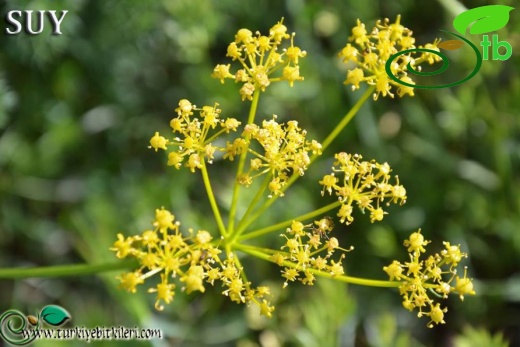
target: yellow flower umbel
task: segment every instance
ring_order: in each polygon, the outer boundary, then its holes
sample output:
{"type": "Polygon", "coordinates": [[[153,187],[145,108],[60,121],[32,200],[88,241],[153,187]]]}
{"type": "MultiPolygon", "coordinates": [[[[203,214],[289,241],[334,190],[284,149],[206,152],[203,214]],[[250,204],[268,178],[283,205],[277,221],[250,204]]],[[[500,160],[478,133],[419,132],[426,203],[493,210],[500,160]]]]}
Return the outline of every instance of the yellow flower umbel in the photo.
{"type": "Polygon", "coordinates": [[[344,273],[342,262],[346,252],[353,250],[353,247],[345,249],[339,246],[339,241],[334,237],[329,238],[327,235],[334,227],[330,218],[323,218],[309,225],[305,225],[297,221],[293,221],[290,228],[287,228],[286,233],[279,235],[286,239],[286,243],[281,248],[285,252],[277,252],[273,254],[271,260],[283,267],[282,275],[286,280],[283,287],[286,287],[289,281],[293,281],[298,280],[306,285],[313,285],[315,278],[314,273],[317,271],[328,273],[332,277],[343,275],[344,273]],[[339,258],[337,262],[331,259],[336,249],[345,252],[339,258]]]}
{"type": "Polygon", "coordinates": [[[348,224],[352,223],[354,219],[352,215],[353,210],[352,206],[355,202],[359,208],[364,212],[366,210],[370,211],[370,222],[381,221],[386,213],[381,206],[386,201],[387,206],[391,202],[403,204],[406,202],[406,191],[404,187],[399,184],[399,178],[395,176],[396,184],[393,185],[389,183],[391,177],[390,173],[391,169],[387,163],[381,164],[374,161],[362,161],[362,156],[358,154],[353,155],[343,152],[335,155],[336,161],[332,169],[332,173],[324,176],[319,183],[323,185],[322,196],[327,192],[330,194],[334,191],[337,196],[341,206],[337,215],[342,223],[348,224]]]}
{"type": "Polygon", "coordinates": [[[452,293],[459,294],[460,299],[464,300],[464,295],[475,295],[471,279],[467,278],[466,267],[462,278],[457,275],[457,267],[462,259],[467,257],[467,254],[460,251],[460,246],[453,246],[448,242],[444,242],[445,250],[430,256],[423,261],[420,256],[426,251],[424,247],[431,242],[424,239],[420,229],[411,234],[408,240],[404,241],[404,246],[406,246],[409,253],[410,261],[403,263],[394,260],[390,265],[383,268],[391,280],[396,280],[401,282],[399,289],[400,293],[403,298],[403,306],[408,310],[419,309],[418,317],[427,316],[431,319],[427,326],[432,327],[436,324],[445,324],[444,315],[448,308],[441,308],[440,303],[436,303],[433,298],[437,297],[446,298],[452,293]]]}
{"type": "Polygon", "coordinates": [[[240,154],[240,148],[245,143],[249,143],[253,140],[257,142],[261,147],[263,151],[258,151],[249,147],[248,151],[256,158],[250,160],[250,169],[239,177],[239,183],[247,186],[251,184],[253,179],[261,175],[269,173],[271,178],[268,188],[271,194],[283,196],[282,189],[291,175],[295,174],[303,176],[310,162],[310,154],[321,155],[321,144],[314,140],[310,141],[306,139],[307,132],[298,127],[298,121],[290,121],[285,124],[281,124],[276,121],[276,115],[272,119],[263,121],[261,127],[254,124],[247,125],[244,130],[243,135],[244,139],[240,139],[234,143],[228,145],[226,156],[232,159],[233,155],[240,154]]]}
{"type": "Polygon", "coordinates": [[[175,110],[178,114],[170,122],[170,126],[176,136],[172,140],[168,140],[157,132],[150,140],[150,147],[156,151],[159,149],[168,150],[168,146],[176,149],[168,153],[168,165],[179,169],[186,159],[185,165],[193,172],[197,169],[201,169],[203,161],[211,163],[214,158],[214,153],[219,149],[211,143],[221,135],[236,130],[241,123],[234,118],[230,118],[220,119],[221,110],[217,103],[213,106],[205,106],[199,109],[188,100],[182,99],[175,110]],[[194,112],[198,113],[199,117],[194,116],[194,112]]]}
{"type": "MultiPolygon", "coordinates": [[[[393,98],[392,87],[397,88],[398,97],[402,97],[406,94],[413,96],[414,92],[412,87],[404,86],[390,79],[385,69],[386,62],[393,55],[399,52],[415,48],[415,39],[412,35],[412,31],[400,24],[400,14],[394,23],[390,23],[389,19],[378,20],[375,27],[369,33],[364,25],[358,18],[357,24],[352,30],[352,35],[348,40],[354,43],[348,43],[338,55],[345,63],[353,62],[357,67],[348,71],[346,79],[343,83],[352,85],[352,90],[357,90],[362,82],[375,86],[374,101],[381,95],[384,97],[388,95],[393,98]]],[[[414,84],[413,80],[407,74],[408,63],[414,69],[420,71],[420,64],[424,62],[431,64],[440,61],[440,57],[431,53],[423,52],[419,57],[413,58],[410,53],[400,55],[393,63],[391,67],[392,74],[404,82],[414,84]]],[[[437,45],[441,41],[437,40],[433,43],[418,47],[439,51],[437,45]]]]}
{"type": "Polygon", "coordinates": [[[181,233],[180,224],[170,212],[163,208],[156,210],[156,218],[153,223],[154,229],[145,231],[140,235],[125,238],[118,233],[118,239],[111,250],[116,252],[118,258],[134,257],[138,260],[140,267],[136,270],[123,274],[118,277],[121,287],[135,294],[137,286],[143,284],[145,280],[160,273],[160,281],[155,287],[149,288],[148,292],[156,294],[156,309],[163,310],[163,303],[168,304],[173,301],[176,288],[180,286],[182,291],[188,294],[196,291],[205,292],[205,283],[213,285],[219,280],[225,289],[222,294],[229,296],[231,300],[240,303],[253,303],[258,305],[262,314],[270,316],[274,309],[269,303],[269,289],[264,287],[252,288],[251,283],[247,281],[234,253],[227,253],[227,259],[221,260],[219,250],[208,231],[200,230],[195,233],[193,229],[189,229],[186,236],[181,233]]]}
{"type": "Polygon", "coordinates": [[[252,100],[255,90],[265,91],[265,88],[273,82],[284,80],[289,82],[291,87],[295,81],[302,81],[304,77],[300,76],[299,65],[299,58],[306,57],[306,52],[294,45],[294,39],[295,33],[288,34],[287,29],[282,20],[271,28],[267,37],[258,32],[254,34],[248,29],[240,29],[235,36],[235,41],[228,46],[227,52],[227,56],[237,61],[241,64],[242,68],[233,74],[230,71],[230,64],[224,65],[220,64],[215,67],[212,77],[219,79],[223,84],[226,79],[233,79],[238,83],[243,83],[240,93],[242,100],[252,100]],[[283,41],[291,39],[289,47],[285,49],[281,48],[283,41]],[[271,75],[282,68],[281,76],[277,77],[271,75]]]}

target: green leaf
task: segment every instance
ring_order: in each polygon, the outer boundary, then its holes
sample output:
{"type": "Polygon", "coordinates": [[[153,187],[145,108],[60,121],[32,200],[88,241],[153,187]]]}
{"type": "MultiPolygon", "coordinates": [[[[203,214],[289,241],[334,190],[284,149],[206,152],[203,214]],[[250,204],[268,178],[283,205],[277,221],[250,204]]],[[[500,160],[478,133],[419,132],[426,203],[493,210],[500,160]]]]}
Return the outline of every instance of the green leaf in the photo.
{"type": "Polygon", "coordinates": [[[489,5],[475,8],[464,12],[460,14],[454,19],[453,24],[454,28],[460,33],[464,35],[468,27],[473,23],[470,29],[470,34],[482,34],[498,30],[504,27],[509,22],[509,12],[515,8],[503,5],[489,5]]]}
{"type": "Polygon", "coordinates": [[[48,324],[54,326],[59,326],[63,324],[67,320],[71,318],[69,313],[61,307],[56,305],[49,305],[44,307],[40,315],[43,320],[48,324]]]}

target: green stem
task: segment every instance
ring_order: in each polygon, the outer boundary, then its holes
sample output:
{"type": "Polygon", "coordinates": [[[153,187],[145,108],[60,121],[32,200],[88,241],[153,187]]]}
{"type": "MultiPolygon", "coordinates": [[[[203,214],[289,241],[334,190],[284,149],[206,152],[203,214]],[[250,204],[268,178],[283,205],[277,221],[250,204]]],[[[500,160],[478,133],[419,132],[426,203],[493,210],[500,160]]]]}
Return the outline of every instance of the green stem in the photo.
{"type": "MultiPolygon", "coordinates": [[[[342,275],[336,276],[329,273],[314,269],[308,268],[307,270],[314,274],[318,276],[330,278],[341,281],[347,283],[375,287],[397,288],[397,287],[401,286],[402,282],[393,281],[389,281],[375,280],[342,275]]],[[[235,248],[240,250],[246,253],[267,261],[274,262],[269,255],[250,248],[247,245],[237,244],[236,243],[235,248]]],[[[283,266],[294,268],[298,265],[288,261],[284,261],[283,266]]]]}
{"type": "MultiPolygon", "coordinates": [[[[361,107],[374,91],[375,87],[371,85],[357,101],[353,107],[352,107],[338,124],[322,143],[322,151],[323,153],[326,149],[340,133],[349,123],[358,112],[361,107]]],[[[275,195],[270,199],[265,202],[249,220],[243,222],[239,231],[241,232],[262,215],[279,197],[279,195],[275,195]]],[[[284,192],[301,176],[297,174],[293,174],[281,191],[284,192]]],[[[311,156],[309,165],[311,165],[319,155],[317,154],[311,156]]]]}
{"type": "Polygon", "coordinates": [[[264,181],[261,186],[257,191],[256,195],[255,196],[249,205],[246,211],[242,217],[237,227],[237,230],[234,235],[233,239],[235,239],[239,236],[241,235],[244,230],[241,226],[242,226],[243,223],[249,216],[260,199],[263,195],[269,184],[271,178],[271,174],[267,173],[265,178],[264,181]]]}
{"type": "MultiPolygon", "coordinates": [[[[374,91],[375,87],[371,85],[357,101],[354,105],[343,118],[333,130],[322,143],[322,151],[323,153],[326,149],[334,140],[349,123],[353,118],[357,114],[361,107],[374,91]]],[[[315,157],[318,156],[314,156],[311,159],[311,163],[315,157]]]]}
{"type": "Polygon", "coordinates": [[[220,232],[223,237],[227,235],[226,229],[221,216],[211,185],[206,166],[205,161],[202,161],[202,166],[201,173],[202,171],[203,180],[210,204],[212,209],[220,232]]]}
{"type": "Polygon", "coordinates": [[[0,279],[19,279],[45,277],[58,277],[91,275],[105,272],[125,270],[130,270],[138,267],[138,263],[134,260],[124,260],[115,262],[95,264],[82,264],[62,265],[43,267],[21,268],[0,268],[0,279]]]}
{"type": "Polygon", "coordinates": [[[310,219],[314,217],[325,213],[339,206],[341,203],[337,201],[321,208],[307,213],[270,226],[253,231],[243,235],[238,239],[241,241],[258,237],[262,235],[270,233],[283,228],[287,227],[292,224],[293,221],[302,221],[310,219]]]}
{"type": "MultiPolygon", "coordinates": [[[[230,235],[233,233],[239,194],[240,184],[238,183],[238,179],[243,172],[245,164],[248,151],[249,150],[245,149],[241,154],[238,167],[236,178],[233,189],[232,203],[231,204],[229,218],[228,231],[230,235]]],[[[251,105],[248,119],[247,124],[252,124],[254,120],[256,113],[259,98],[260,94],[260,90],[256,89],[254,93],[251,105]]]]}

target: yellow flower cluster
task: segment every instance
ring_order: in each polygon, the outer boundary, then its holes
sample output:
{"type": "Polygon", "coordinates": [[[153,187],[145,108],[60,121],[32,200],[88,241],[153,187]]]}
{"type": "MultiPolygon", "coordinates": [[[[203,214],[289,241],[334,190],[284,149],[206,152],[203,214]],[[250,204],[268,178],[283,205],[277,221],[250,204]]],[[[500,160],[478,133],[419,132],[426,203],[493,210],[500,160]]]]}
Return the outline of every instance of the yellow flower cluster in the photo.
{"type": "Polygon", "coordinates": [[[445,249],[440,252],[430,256],[425,260],[421,260],[421,254],[425,252],[425,247],[430,241],[425,240],[420,230],[411,234],[408,240],[404,241],[410,256],[410,261],[403,264],[398,261],[394,261],[383,269],[392,280],[402,281],[399,291],[403,298],[403,306],[410,311],[419,308],[418,317],[427,316],[431,319],[428,324],[430,328],[439,323],[444,324],[444,315],[448,308],[441,308],[439,303],[435,303],[429,294],[430,293],[437,297],[447,298],[450,293],[457,293],[462,301],[465,295],[475,295],[471,279],[467,278],[466,269],[463,277],[458,276],[456,268],[463,258],[467,257],[467,253],[461,252],[460,247],[452,245],[448,242],[444,242],[445,249]]]}
{"type": "Polygon", "coordinates": [[[299,58],[305,57],[306,52],[294,45],[294,38],[295,34],[289,35],[287,29],[282,20],[271,28],[267,37],[258,32],[254,35],[250,30],[244,28],[239,30],[235,36],[235,41],[228,46],[227,54],[233,61],[237,60],[243,67],[233,74],[230,71],[230,64],[225,65],[220,64],[215,67],[212,77],[217,78],[223,83],[225,79],[233,79],[238,83],[243,83],[240,92],[243,101],[244,99],[252,100],[253,93],[257,90],[265,91],[265,88],[273,82],[283,80],[288,81],[291,86],[294,82],[303,80],[299,70],[299,58]],[[290,39],[290,46],[284,50],[280,48],[283,41],[290,39]],[[282,72],[280,77],[272,77],[271,75],[282,67],[282,72]]]}
{"type": "MultiPolygon", "coordinates": [[[[346,62],[353,62],[357,67],[348,71],[346,79],[343,83],[352,85],[352,90],[358,89],[362,81],[375,86],[374,101],[381,95],[395,97],[391,90],[392,86],[397,87],[397,93],[401,98],[406,94],[414,96],[414,89],[400,84],[390,79],[385,69],[386,62],[393,55],[399,52],[415,48],[415,39],[412,35],[412,31],[400,24],[400,14],[394,23],[390,23],[389,19],[378,20],[375,26],[369,34],[364,24],[358,19],[357,24],[352,30],[352,35],[348,40],[354,44],[348,43],[338,55],[346,62]]],[[[441,60],[439,56],[423,51],[418,58],[413,58],[410,52],[404,53],[395,59],[390,68],[394,76],[407,83],[414,84],[413,80],[408,75],[408,64],[415,70],[420,71],[420,64],[424,62],[432,64],[441,60]]],[[[440,40],[433,43],[418,47],[439,51],[437,46],[440,40]]]]}
{"type": "Polygon", "coordinates": [[[318,155],[321,154],[321,144],[314,140],[310,141],[306,139],[306,131],[299,128],[297,121],[290,121],[285,124],[276,122],[276,115],[272,119],[263,121],[261,126],[254,124],[247,124],[242,135],[244,138],[237,139],[232,144],[228,142],[227,147],[227,152],[224,157],[228,157],[232,159],[234,155],[241,153],[241,148],[243,148],[253,140],[259,143],[263,150],[261,154],[250,147],[248,150],[256,158],[250,160],[250,168],[248,172],[242,174],[239,178],[239,183],[249,187],[255,177],[271,172],[272,178],[268,186],[271,194],[283,196],[282,188],[284,187],[291,174],[305,175],[304,174],[310,161],[309,153],[318,155]]]}
{"type": "MultiPolygon", "coordinates": [[[[307,138],[307,132],[294,120],[283,123],[277,122],[277,116],[255,123],[259,94],[274,81],[287,80],[292,87],[294,81],[303,80],[299,73],[299,59],[307,54],[293,44],[294,38],[280,21],[270,29],[268,37],[240,28],[226,54],[243,67],[232,75],[229,65],[216,65],[212,76],[221,80],[230,79],[243,84],[240,93],[243,99],[253,100],[248,120],[244,125],[235,118],[222,118],[219,105],[197,107],[183,98],[175,109],[176,115],[169,123],[174,135],[170,140],[156,132],[150,141],[150,149],[168,151],[168,164],[178,169],[185,167],[192,171],[201,170],[205,188],[221,237],[215,241],[209,231],[190,229],[181,233],[180,224],[173,214],[163,208],[157,209],[153,228],[135,236],[125,237],[119,233],[112,249],[118,258],[136,258],[140,267],[117,277],[123,288],[132,293],[149,278],[158,274],[156,284],[147,291],[156,295],[155,307],[159,310],[173,301],[177,288],[186,293],[205,291],[206,286],[220,283],[224,295],[234,302],[258,305],[261,314],[270,317],[275,308],[269,302],[270,288],[261,286],[253,288],[242,267],[237,251],[280,265],[285,288],[290,282],[298,281],[311,286],[318,275],[358,284],[399,286],[405,308],[411,311],[417,308],[419,317],[424,315],[430,318],[429,327],[444,322],[444,314],[447,310],[434,301],[431,295],[445,298],[453,292],[461,297],[475,294],[471,278],[457,276],[457,266],[467,255],[446,241],[445,250],[421,261],[427,242],[419,231],[414,233],[404,243],[410,255],[410,262],[394,261],[383,269],[393,282],[358,279],[344,274],[343,261],[352,248],[341,248],[337,238],[328,236],[335,226],[331,218],[325,217],[306,225],[301,222],[323,214],[340,206],[337,216],[342,224],[353,223],[353,208],[356,204],[363,212],[369,211],[371,222],[381,221],[387,213],[383,205],[404,204],[407,198],[405,189],[386,162],[365,161],[360,154],[337,153],[331,171],[321,179],[322,193],[337,196],[337,202],[287,221],[252,231],[248,229],[277,198],[281,196],[294,180],[305,173],[315,156],[319,155],[358,110],[365,97],[344,118],[322,144],[307,138]],[[212,162],[217,154],[232,162],[238,157],[238,167],[231,201],[226,226],[210,182],[206,164],[212,162]],[[266,178],[241,218],[237,216],[240,185],[249,186],[260,175],[266,178]],[[281,248],[271,249],[243,242],[286,228],[281,248]],[[257,206],[266,189],[270,194],[262,206],[257,206]],[[219,136],[236,132],[225,144],[219,136]],[[281,49],[284,40],[290,39],[290,46],[281,49]],[[272,76],[278,70],[282,71],[279,77],[272,76]]],[[[393,82],[385,69],[386,63],[393,54],[415,48],[411,31],[401,25],[399,15],[396,22],[379,21],[369,34],[359,19],[347,45],[339,55],[358,66],[349,72],[345,82],[357,89],[363,81],[375,87],[374,100],[380,95],[394,97],[390,89],[395,86],[400,97],[406,94],[413,96],[413,89],[393,82]]],[[[407,68],[420,69],[419,64],[425,62],[432,64],[439,58],[431,53],[424,53],[416,59],[406,52],[394,60],[391,70],[404,81],[413,83],[407,75],[407,68]]],[[[438,51],[435,43],[424,47],[438,51]]]]}
{"type": "Polygon", "coordinates": [[[325,272],[331,275],[331,277],[343,275],[344,271],[342,263],[345,253],[341,255],[338,261],[332,260],[331,258],[336,250],[340,250],[346,252],[353,250],[353,246],[349,250],[339,247],[339,241],[334,237],[329,238],[327,234],[334,228],[332,219],[326,217],[314,222],[314,224],[305,225],[298,221],[293,221],[291,227],[286,229],[286,234],[281,234],[286,240],[285,244],[281,248],[284,252],[276,252],[271,256],[271,260],[280,266],[283,266],[282,276],[286,279],[284,287],[288,286],[288,282],[298,280],[307,285],[313,285],[315,278],[313,272],[318,271],[325,272]]]}
{"type": "Polygon", "coordinates": [[[334,191],[341,203],[340,209],[337,215],[340,219],[341,223],[350,224],[354,219],[352,215],[354,202],[363,212],[366,208],[370,213],[370,222],[381,221],[387,213],[379,206],[387,199],[387,206],[390,202],[402,204],[406,202],[406,191],[404,187],[399,184],[399,178],[395,176],[396,181],[395,185],[390,184],[391,174],[390,176],[391,168],[387,163],[381,164],[374,161],[362,161],[362,156],[358,154],[353,155],[342,152],[335,155],[336,162],[334,164],[332,173],[324,176],[319,183],[323,185],[322,196],[327,192],[330,194],[334,191]],[[336,174],[343,177],[338,178],[336,174]]]}
{"type": "Polygon", "coordinates": [[[156,210],[156,217],[153,223],[154,229],[145,231],[140,235],[125,237],[121,234],[117,235],[118,239],[111,250],[116,252],[118,258],[134,257],[138,260],[140,267],[132,272],[124,273],[118,277],[121,287],[132,293],[136,293],[136,287],[152,276],[160,273],[160,282],[154,287],[150,288],[147,292],[156,293],[156,300],[155,307],[159,310],[163,309],[162,301],[167,304],[172,303],[175,293],[175,289],[180,285],[182,291],[188,294],[195,291],[205,292],[204,282],[214,285],[215,281],[220,281],[225,290],[221,292],[235,302],[248,304],[253,303],[258,305],[262,314],[270,316],[274,309],[267,300],[270,294],[269,288],[265,287],[252,288],[251,283],[246,281],[243,272],[234,253],[230,252],[225,260],[221,260],[219,256],[221,252],[212,240],[210,233],[204,230],[195,231],[189,228],[187,237],[180,232],[180,222],[175,220],[175,216],[164,208],[156,210]],[[176,283],[171,282],[176,279],[176,283]]]}
{"type": "Polygon", "coordinates": [[[179,134],[172,140],[168,140],[157,132],[150,140],[151,147],[156,151],[159,149],[168,150],[168,146],[175,146],[178,150],[172,151],[168,154],[168,165],[179,169],[186,157],[188,159],[185,164],[193,173],[197,169],[201,169],[203,160],[211,163],[214,158],[214,153],[218,148],[211,143],[222,134],[232,131],[236,131],[238,127],[241,123],[234,118],[220,119],[221,109],[218,108],[218,104],[211,106],[205,106],[199,109],[188,100],[182,99],[175,110],[178,115],[170,121],[170,126],[175,134],[179,134]],[[194,111],[199,112],[200,118],[194,116],[194,111]]]}

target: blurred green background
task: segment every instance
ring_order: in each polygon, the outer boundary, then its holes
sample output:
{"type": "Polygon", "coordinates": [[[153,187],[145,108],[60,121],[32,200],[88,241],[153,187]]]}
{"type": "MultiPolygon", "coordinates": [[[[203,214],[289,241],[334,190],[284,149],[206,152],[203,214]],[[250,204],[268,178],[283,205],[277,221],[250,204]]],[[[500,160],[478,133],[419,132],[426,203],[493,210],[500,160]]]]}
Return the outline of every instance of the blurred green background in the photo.
{"type": "MultiPolygon", "coordinates": [[[[413,31],[418,43],[426,43],[441,35],[438,29],[452,30],[452,20],[461,10],[494,3],[515,6],[515,1],[411,1],[226,0],[94,1],[78,0],[0,1],[3,24],[0,39],[0,268],[114,261],[114,253],[109,251],[117,233],[136,234],[148,228],[154,217],[154,209],[165,205],[185,224],[216,232],[199,176],[167,167],[165,157],[146,148],[154,131],[168,132],[168,125],[179,99],[186,98],[201,106],[219,102],[225,115],[244,119],[250,103],[240,101],[238,86],[209,78],[215,64],[225,62],[226,47],[240,27],[265,32],[282,17],[289,30],[298,33],[294,42],[309,53],[300,66],[305,80],[291,88],[285,83],[276,84],[260,97],[259,117],[276,114],[283,120],[296,119],[315,138],[322,140],[363,92],[352,92],[342,84],[347,69],[335,56],[345,44],[358,17],[371,28],[377,18],[402,16],[402,23],[413,31]],[[12,10],[68,10],[60,36],[52,36],[48,27],[41,35],[5,35],[5,13],[12,10]]],[[[468,251],[469,277],[475,278],[478,296],[448,299],[447,324],[428,330],[425,320],[403,309],[397,290],[349,286],[322,279],[313,288],[295,284],[282,291],[279,268],[259,261],[245,262],[251,280],[273,286],[277,314],[270,320],[260,319],[255,310],[230,303],[216,287],[201,295],[177,293],[174,303],[160,313],[153,310],[154,297],[142,288],[134,295],[117,289],[116,273],[56,279],[0,280],[0,312],[14,308],[30,314],[48,304],[60,304],[72,313],[72,326],[116,325],[162,328],[164,340],[91,342],[90,346],[399,346],[520,346],[520,9],[515,9],[507,26],[497,34],[513,46],[513,55],[508,61],[485,61],[476,78],[451,89],[417,90],[415,98],[370,100],[324,156],[292,190],[272,208],[263,223],[279,221],[324,204],[317,181],[330,168],[332,154],[339,151],[355,152],[390,164],[408,191],[408,202],[402,207],[392,207],[384,222],[373,224],[357,210],[351,227],[340,226],[333,232],[344,244],[356,246],[345,261],[348,274],[386,280],[382,267],[394,259],[407,260],[402,241],[420,226],[431,243],[430,250],[439,252],[445,239],[468,251]]],[[[217,161],[211,171],[219,201],[227,203],[234,172],[217,161]]],[[[469,71],[475,66],[470,53],[451,54],[454,74],[469,71]]],[[[88,346],[83,342],[37,341],[34,346],[88,346]]],[[[436,77],[438,82],[450,81],[450,74],[436,77]]]]}

